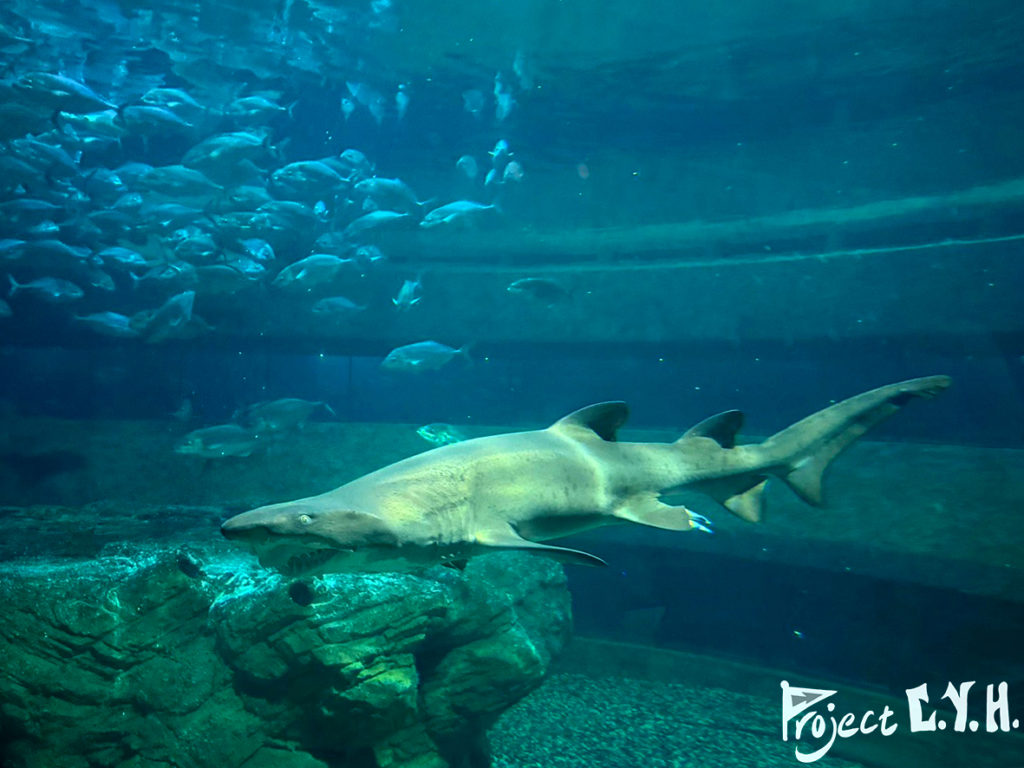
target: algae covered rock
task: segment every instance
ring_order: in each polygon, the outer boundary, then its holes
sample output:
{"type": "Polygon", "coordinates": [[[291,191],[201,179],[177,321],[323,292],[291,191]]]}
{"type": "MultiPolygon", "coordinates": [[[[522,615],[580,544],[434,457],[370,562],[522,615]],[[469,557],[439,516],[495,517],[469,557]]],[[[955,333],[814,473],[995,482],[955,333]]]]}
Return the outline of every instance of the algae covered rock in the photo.
{"type": "Polygon", "coordinates": [[[0,763],[6,766],[203,766],[261,768],[473,766],[489,764],[486,731],[498,715],[539,684],[570,630],[569,598],[561,566],[538,557],[510,553],[478,558],[462,573],[439,568],[416,575],[380,574],[334,575],[310,582],[289,582],[237,554],[218,550],[185,553],[166,546],[79,562],[11,562],[2,566],[0,641],[0,763]]]}

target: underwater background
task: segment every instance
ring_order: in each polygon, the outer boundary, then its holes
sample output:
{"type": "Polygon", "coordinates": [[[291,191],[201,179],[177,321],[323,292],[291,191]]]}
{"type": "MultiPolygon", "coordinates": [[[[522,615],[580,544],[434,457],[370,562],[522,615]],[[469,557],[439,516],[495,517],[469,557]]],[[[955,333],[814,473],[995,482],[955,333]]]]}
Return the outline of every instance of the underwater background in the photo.
{"type": "Polygon", "coordinates": [[[981,731],[839,737],[821,766],[1024,766],[1019,720],[1024,692],[1024,260],[1024,8],[1013,2],[729,2],[194,0],[8,0],[0,10],[0,587],[0,763],[4,766],[769,766],[798,764],[792,739],[784,742],[780,682],[836,691],[837,715],[908,704],[906,691],[927,682],[931,707],[953,716],[945,685],[976,680],[970,704],[981,731]],[[670,442],[707,416],[736,407],[747,415],[742,440],[757,441],[836,401],[885,384],[935,373],[952,376],[951,391],[896,415],[839,458],[826,479],[827,508],[814,509],[770,483],[764,523],[742,522],[706,498],[691,505],[714,522],[714,535],[618,527],[575,535],[566,544],[601,556],[610,566],[596,570],[506,553],[476,558],[463,574],[340,576],[289,583],[220,538],[221,521],[249,508],[324,492],[385,465],[448,442],[546,426],[586,404],[624,399],[632,412],[623,439],[670,442]],[[985,686],[1006,682],[1010,725],[986,733],[985,686]]]}

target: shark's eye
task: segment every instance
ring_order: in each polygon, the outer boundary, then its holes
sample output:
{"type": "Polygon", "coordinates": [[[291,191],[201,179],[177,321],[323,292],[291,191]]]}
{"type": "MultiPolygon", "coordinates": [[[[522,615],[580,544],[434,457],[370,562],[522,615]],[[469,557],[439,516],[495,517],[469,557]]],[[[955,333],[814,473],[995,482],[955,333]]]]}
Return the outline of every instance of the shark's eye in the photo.
{"type": "Polygon", "coordinates": [[[303,525],[308,525],[312,523],[312,518],[307,514],[301,514],[298,518],[299,522],[303,525]]]}

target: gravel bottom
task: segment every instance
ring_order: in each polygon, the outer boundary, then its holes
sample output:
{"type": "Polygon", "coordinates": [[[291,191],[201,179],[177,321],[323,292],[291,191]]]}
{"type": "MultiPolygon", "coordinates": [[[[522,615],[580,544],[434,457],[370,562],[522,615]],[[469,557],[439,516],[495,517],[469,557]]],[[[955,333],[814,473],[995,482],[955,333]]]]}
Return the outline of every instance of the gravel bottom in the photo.
{"type": "MultiPolygon", "coordinates": [[[[610,677],[593,678],[578,674],[555,674],[544,685],[503,715],[490,732],[494,768],[776,768],[794,768],[801,765],[794,757],[792,745],[781,742],[778,709],[765,700],[721,689],[690,687],[682,684],[610,677]]],[[[827,756],[814,764],[818,768],[863,768],[858,764],[827,756]]]]}

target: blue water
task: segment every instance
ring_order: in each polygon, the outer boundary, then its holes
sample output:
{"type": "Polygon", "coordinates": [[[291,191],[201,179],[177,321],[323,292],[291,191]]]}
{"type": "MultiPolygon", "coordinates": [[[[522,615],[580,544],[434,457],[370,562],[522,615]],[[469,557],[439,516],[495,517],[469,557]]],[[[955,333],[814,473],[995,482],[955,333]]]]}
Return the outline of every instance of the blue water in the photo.
{"type": "MultiPolygon", "coordinates": [[[[570,573],[578,633],[788,668],[900,693],[900,685],[985,674],[1020,681],[1019,637],[1024,625],[1018,595],[961,593],[954,574],[998,571],[1014,584],[1024,563],[1018,541],[988,550],[972,538],[990,532],[974,508],[1021,509],[1018,452],[1024,445],[1024,261],[1024,156],[1021,152],[1023,9],[1010,0],[885,4],[630,2],[329,2],[325,0],[149,2],[10,0],[0,10],[0,238],[25,242],[2,251],[0,285],[54,277],[80,284],[83,295],[62,304],[20,289],[0,303],[0,431],[31,435],[31,424],[142,422],[172,435],[227,422],[244,406],[283,397],[325,402],[313,421],[414,426],[435,422],[494,430],[541,427],[588,403],[625,399],[631,406],[630,427],[677,434],[711,414],[738,407],[746,413],[745,435],[766,436],[839,399],[905,378],[948,373],[955,385],[936,402],[909,408],[870,434],[873,441],[961,447],[973,498],[942,498],[942,510],[907,512],[957,523],[930,553],[907,546],[883,574],[842,570],[844,552],[879,558],[877,542],[850,536],[836,544],[835,567],[811,567],[728,547],[692,553],[689,561],[656,540],[624,545],[613,570],[570,573]],[[371,165],[319,195],[303,196],[301,224],[227,202],[242,183],[276,195],[272,173],[290,162],[339,160],[353,148],[371,165]],[[203,139],[236,132],[256,137],[251,161],[208,173],[219,189],[199,195],[160,195],[132,176],[129,163],[175,166],[203,139]],[[151,267],[236,265],[248,238],[264,238],[278,254],[258,279],[221,294],[210,271],[182,285],[136,283],[151,267]],[[397,228],[316,245],[374,207],[352,185],[371,176],[404,181],[417,201],[397,228]],[[283,269],[317,251],[350,259],[371,244],[385,256],[293,293],[273,283],[283,269]],[[427,372],[388,372],[380,364],[392,348],[429,339],[468,349],[468,356],[427,372]],[[189,127],[133,126],[124,119],[159,87],[182,89],[203,107],[169,109],[189,127]],[[419,226],[429,211],[458,199],[496,206],[490,217],[437,230],[419,226]],[[193,332],[153,333],[147,314],[189,289],[193,332]],[[120,340],[88,331],[74,317],[104,311],[124,313],[140,337],[120,340]],[[570,298],[550,305],[510,294],[506,285],[528,276],[553,280],[570,298]],[[93,105],[28,85],[31,73],[59,75],[92,93],[93,105]],[[366,307],[352,319],[326,321],[311,310],[316,299],[343,295],[366,307]],[[96,254],[113,245],[137,249],[148,263],[132,275],[96,254]],[[938,586],[911,570],[915,557],[935,558],[954,575],[938,586]],[[232,103],[262,95],[273,113],[258,119],[232,117],[232,103]],[[404,280],[421,280],[422,302],[403,313],[392,301],[404,280]],[[118,137],[64,125],[105,110],[118,137]],[[178,220],[146,220],[144,202],[191,206],[178,220]],[[663,609],[656,626],[638,635],[624,629],[630,614],[663,609]],[[175,242],[213,241],[214,253],[187,261],[175,242]],[[53,239],[79,255],[52,257],[39,243],[53,239]],[[455,163],[471,155],[481,171],[469,179],[455,163]],[[17,213],[28,203],[49,204],[48,213],[17,213]],[[97,187],[108,170],[124,178],[97,187]],[[99,288],[95,269],[113,283],[99,288]]],[[[36,444],[14,445],[4,436],[3,466],[26,467],[38,456],[36,444]]],[[[31,503],[67,502],[67,487],[42,483],[31,503]]],[[[202,486],[207,472],[182,462],[181,477],[202,486]]],[[[34,490],[11,481],[1,506],[34,490]]],[[[69,476],[89,463],[78,457],[54,471],[69,476]]]]}

